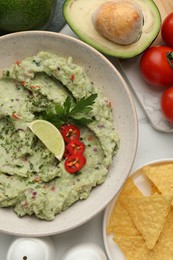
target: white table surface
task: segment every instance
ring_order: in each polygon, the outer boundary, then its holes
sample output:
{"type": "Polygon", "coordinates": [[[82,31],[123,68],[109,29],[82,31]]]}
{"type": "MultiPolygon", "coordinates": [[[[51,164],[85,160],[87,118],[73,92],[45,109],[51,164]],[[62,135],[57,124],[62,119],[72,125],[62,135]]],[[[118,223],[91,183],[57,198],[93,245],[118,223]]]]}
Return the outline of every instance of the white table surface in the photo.
{"type": "MultiPolygon", "coordinates": [[[[154,160],[166,158],[173,158],[173,148],[172,141],[173,137],[171,133],[167,133],[159,132],[153,129],[134,97],[138,118],[139,126],[139,139],[137,152],[132,171],[144,164],[154,160]]],[[[51,237],[55,244],[57,254],[55,260],[60,260],[65,251],[70,247],[76,245],[80,243],[86,243],[91,242],[96,244],[102,248],[105,252],[105,250],[103,242],[102,229],[103,212],[102,212],[88,222],[79,227],[75,228],[76,229],[61,234],[55,235],[51,237]]],[[[6,260],[6,255],[9,247],[15,237],[7,234],[0,233],[0,260],[6,260]]],[[[67,25],[60,32],[66,34],[76,37],[67,25]]]]}

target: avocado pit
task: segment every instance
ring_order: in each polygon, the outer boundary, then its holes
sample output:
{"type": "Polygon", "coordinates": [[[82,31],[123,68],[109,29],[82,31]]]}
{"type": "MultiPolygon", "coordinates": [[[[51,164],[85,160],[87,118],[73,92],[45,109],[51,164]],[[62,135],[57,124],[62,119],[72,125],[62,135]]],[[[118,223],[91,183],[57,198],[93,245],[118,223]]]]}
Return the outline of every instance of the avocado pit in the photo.
{"type": "Polygon", "coordinates": [[[123,45],[129,45],[139,40],[142,33],[143,22],[144,20],[143,14],[141,8],[135,3],[127,1],[120,1],[116,2],[112,0],[111,2],[107,2],[101,5],[96,9],[94,11],[92,15],[92,21],[95,28],[99,33],[101,35],[111,41],[118,44],[123,45]]]}

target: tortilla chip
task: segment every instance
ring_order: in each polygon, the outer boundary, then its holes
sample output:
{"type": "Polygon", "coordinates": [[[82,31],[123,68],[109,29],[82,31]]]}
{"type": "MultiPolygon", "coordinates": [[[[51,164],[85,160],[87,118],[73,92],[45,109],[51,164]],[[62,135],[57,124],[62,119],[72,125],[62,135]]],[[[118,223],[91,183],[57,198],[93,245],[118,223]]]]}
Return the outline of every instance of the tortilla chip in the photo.
{"type": "Polygon", "coordinates": [[[156,193],[155,195],[149,196],[136,197],[136,198],[132,197],[124,198],[122,202],[124,206],[133,220],[137,228],[142,235],[145,241],[148,248],[151,249],[154,247],[158,239],[166,221],[166,219],[170,210],[171,206],[171,196],[157,195],[156,193]]]}
{"type": "Polygon", "coordinates": [[[121,198],[126,197],[139,197],[144,195],[141,192],[134,183],[132,178],[130,176],[125,183],[119,195],[119,199],[121,200],[121,198]]]}
{"type": "Polygon", "coordinates": [[[109,221],[106,232],[114,234],[113,238],[126,257],[127,260],[173,260],[173,207],[171,207],[171,202],[173,206],[173,163],[168,164],[143,166],[143,171],[145,175],[151,183],[151,196],[145,196],[138,188],[133,181],[132,177],[128,178],[121,191],[117,199],[109,219],[109,221]]]}
{"type": "Polygon", "coordinates": [[[141,192],[139,190],[134,183],[132,178],[130,176],[125,183],[116,201],[110,216],[107,228],[107,234],[113,233],[116,234],[123,235],[127,235],[127,234],[132,236],[139,235],[139,232],[133,222],[127,211],[124,207],[121,202],[121,199],[125,197],[128,197],[129,195],[137,197],[139,196],[143,196],[141,192]]]}
{"type": "Polygon", "coordinates": [[[151,259],[150,256],[150,250],[147,248],[142,236],[131,236],[127,237],[121,236],[114,236],[114,240],[126,257],[127,260],[147,260],[151,259]]]}
{"type": "Polygon", "coordinates": [[[166,220],[166,222],[158,240],[155,246],[151,251],[151,259],[156,260],[172,260],[173,258],[173,209],[171,209],[166,220]]]}
{"type": "Polygon", "coordinates": [[[158,189],[162,194],[169,194],[173,196],[173,163],[168,163],[168,164],[145,166],[143,168],[143,172],[158,189]]]}
{"type": "Polygon", "coordinates": [[[158,189],[153,183],[151,186],[151,195],[156,194],[161,194],[161,193],[158,189]]]}
{"type": "Polygon", "coordinates": [[[127,211],[118,199],[117,200],[112,211],[110,216],[109,219],[106,231],[107,231],[107,234],[113,233],[114,234],[124,236],[135,236],[139,235],[139,232],[133,222],[130,216],[127,211]]]}
{"type": "Polygon", "coordinates": [[[148,249],[142,236],[127,236],[115,235],[113,239],[119,247],[126,257],[127,260],[172,260],[173,258],[173,209],[171,209],[166,220],[166,222],[158,240],[154,248],[152,249],[148,249]]]}

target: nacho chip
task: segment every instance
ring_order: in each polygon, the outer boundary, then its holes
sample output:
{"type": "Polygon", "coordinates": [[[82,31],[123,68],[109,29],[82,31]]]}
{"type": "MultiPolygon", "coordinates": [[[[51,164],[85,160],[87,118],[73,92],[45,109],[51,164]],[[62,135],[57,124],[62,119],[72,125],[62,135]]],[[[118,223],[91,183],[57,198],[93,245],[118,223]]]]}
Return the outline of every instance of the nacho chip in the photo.
{"type": "Polygon", "coordinates": [[[139,235],[139,232],[133,222],[130,216],[127,211],[118,199],[117,200],[111,213],[108,223],[106,231],[107,231],[107,234],[113,233],[114,234],[124,236],[135,236],[139,235]]]}
{"type": "Polygon", "coordinates": [[[132,177],[128,178],[118,197],[111,214],[108,225],[111,231],[107,231],[114,234],[114,240],[120,248],[128,260],[173,260],[173,207],[171,207],[171,201],[173,203],[173,163],[166,163],[168,164],[143,166],[143,171],[145,175],[151,183],[151,196],[145,196],[134,183],[132,177]]]}
{"type": "Polygon", "coordinates": [[[139,235],[139,232],[133,222],[127,211],[121,203],[121,199],[125,197],[128,197],[129,195],[137,197],[139,196],[143,196],[142,194],[136,186],[133,181],[131,177],[129,177],[125,183],[121,191],[120,192],[110,215],[107,227],[107,234],[113,233],[116,234],[123,235],[127,235],[127,234],[132,236],[139,235]]]}
{"type": "Polygon", "coordinates": [[[147,248],[142,236],[131,236],[127,237],[121,236],[114,236],[114,238],[113,238],[115,242],[119,247],[126,257],[127,260],[147,260],[151,259],[150,256],[150,250],[147,248]]]}
{"type": "Polygon", "coordinates": [[[153,183],[151,186],[151,195],[156,194],[161,194],[161,193],[158,189],[153,183]]]}
{"type": "Polygon", "coordinates": [[[151,249],[154,247],[158,239],[166,221],[166,219],[171,207],[171,196],[167,196],[155,194],[156,195],[149,196],[135,197],[137,198],[132,197],[124,198],[122,202],[124,206],[133,220],[137,228],[142,235],[145,241],[148,248],[151,249]]]}
{"type": "Polygon", "coordinates": [[[148,249],[142,236],[127,236],[115,235],[113,239],[119,247],[126,257],[126,260],[172,260],[173,258],[173,209],[171,209],[166,220],[166,222],[158,240],[154,248],[152,249],[148,249]]]}
{"type": "Polygon", "coordinates": [[[151,259],[154,260],[172,260],[173,258],[173,209],[171,209],[166,220],[166,222],[158,240],[155,246],[151,251],[151,259]]]}
{"type": "Polygon", "coordinates": [[[125,183],[118,197],[119,200],[121,200],[121,198],[126,197],[139,197],[144,195],[141,192],[134,183],[132,178],[130,176],[125,183]]]}
{"type": "Polygon", "coordinates": [[[143,172],[158,189],[162,194],[169,194],[173,196],[173,163],[168,163],[168,164],[145,166],[143,168],[143,172]]]}

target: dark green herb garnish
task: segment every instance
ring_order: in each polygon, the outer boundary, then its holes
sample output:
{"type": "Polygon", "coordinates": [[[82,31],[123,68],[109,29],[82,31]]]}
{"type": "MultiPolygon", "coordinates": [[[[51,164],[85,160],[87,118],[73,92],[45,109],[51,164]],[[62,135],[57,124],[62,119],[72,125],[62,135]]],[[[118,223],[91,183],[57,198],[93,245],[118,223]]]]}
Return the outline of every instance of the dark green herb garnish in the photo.
{"type": "Polygon", "coordinates": [[[10,75],[10,71],[8,69],[6,72],[6,77],[9,77],[10,75]]]}
{"type": "Polygon", "coordinates": [[[55,106],[55,111],[49,110],[45,110],[43,113],[43,119],[48,121],[55,125],[58,129],[59,128],[64,124],[72,123],[78,126],[83,126],[88,124],[94,121],[96,119],[93,117],[89,117],[89,114],[92,110],[92,106],[95,102],[95,100],[97,96],[97,94],[91,94],[90,96],[86,98],[84,97],[79,100],[75,103],[74,103],[72,99],[69,95],[64,102],[63,105],[57,104],[55,106]]]}

